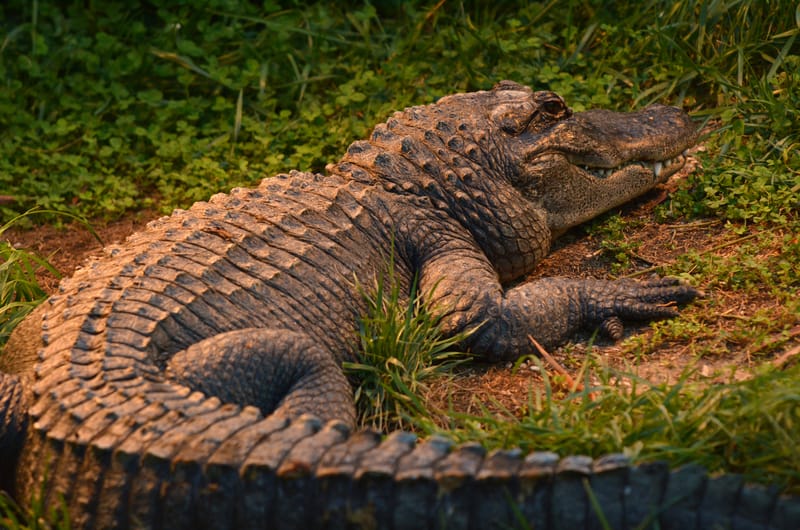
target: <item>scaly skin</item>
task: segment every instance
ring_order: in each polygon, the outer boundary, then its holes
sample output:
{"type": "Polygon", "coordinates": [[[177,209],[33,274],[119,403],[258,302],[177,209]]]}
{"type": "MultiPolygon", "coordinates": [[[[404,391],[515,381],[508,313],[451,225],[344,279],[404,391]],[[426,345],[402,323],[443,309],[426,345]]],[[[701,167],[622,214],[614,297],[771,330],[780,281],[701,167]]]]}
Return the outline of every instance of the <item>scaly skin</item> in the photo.
{"type": "Polygon", "coordinates": [[[437,437],[417,445],[409,433],[351,433],[354,413],[350,387],[339,366],[356,358],[357,319],[366,309],[353,278],[366,285],[381,273],[394,252],[396,277],[407,288],[416,274],[423,292],[435,288],[434,303],[445,311],[445,332],[454,333],[480,325],[465,346],[490,360],[507,359],[534,352],[529,335],[548,347],[561,343],[579,329],[599,327],[618,335],[622,319],[665,318],[697,294],[692,288],[667,280],[641,283],[555,278],[503,287],[529,272],[560,232],[655,187],[683,164],[682,152],[695,140],[694,128],[683,111],[658,105],[630,115],[596,111],[573,115],[558,96],[503,81],[491,91],[450,96],[433,105],[407,109],[377,127],[368,141],[356,142],[326,176],[295,172],[265,180],[255,189],[237,189],[157,221],[81,269],[15,331],[7,345],[0,376],[0,485],[24,501],[45,481],[45,503],[52,507],[63,497],[75,528],[138,527],[168,528],[331,527],[397,528],[509,526],[524,518],[535,528],[598,527],[598,518],[588,502],[583,482],[591,486],[613,528],[633,527],[652,516],[664,526],[769,523],[774,529],[796,526],[799,508],[794,500],[776,500],[775,492],[746,487],[736,478],[710,479],[694,468],[672,472],[660,465],[632,467],[617,456],[598,460],[538,453],[525,457],[512,450],[487,454],[473,443],[456,449],[437,437]]]}

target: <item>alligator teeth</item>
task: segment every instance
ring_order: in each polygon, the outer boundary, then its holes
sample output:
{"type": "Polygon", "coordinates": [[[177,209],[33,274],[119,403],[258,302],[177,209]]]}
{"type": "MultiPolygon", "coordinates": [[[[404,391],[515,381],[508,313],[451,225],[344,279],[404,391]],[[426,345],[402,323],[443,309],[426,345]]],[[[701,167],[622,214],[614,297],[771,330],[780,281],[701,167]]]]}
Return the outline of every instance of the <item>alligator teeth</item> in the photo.
{"type": "MultiPolygon", "coordinates": [[[[663,166],[662,162],[655,162],[653,165],[653,170],[655,177],[658,177],[661,172],[663,166]]],[[[669,163],[669,162],[670,161],[666,162],[669,163]]]]}
{"type": "MultiPolygon", "coordinates": [[[[632,165],[638,165],[652,171],[657,179],[665,167],[669,167],[678,164],[683,164],[685,159],[684,155],[677,155],[679,156],[661,161],[650,162],[644,161],[633,162],[632,165]]],[[[620,167],[612,168],[591,167],[587,165],[581,165],[580,168],[598,178],[607,178],[613,174],[620,167]]]]}
{"type": "Polygon", "coordinates": [[[601,178],[606,178],[612,175],[612,173],[618,168],[601,168],[585,166],[581,166],[585,171],[596,177],[601,178]]]}

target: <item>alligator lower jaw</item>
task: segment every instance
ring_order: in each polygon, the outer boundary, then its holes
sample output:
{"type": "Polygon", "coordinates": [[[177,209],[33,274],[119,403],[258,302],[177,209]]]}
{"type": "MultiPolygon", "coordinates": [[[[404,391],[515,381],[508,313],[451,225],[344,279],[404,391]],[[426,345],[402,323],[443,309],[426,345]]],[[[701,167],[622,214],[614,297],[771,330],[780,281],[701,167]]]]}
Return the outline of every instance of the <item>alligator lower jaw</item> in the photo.
{"type": "Polygon", "coordinates": [[[661,161],[637,161],[626,163],[616,167],[610,168],[593,167],[586,165],[578,166],[583,170],[592,176],[599,179],[605,179],[610,177],[617,171],[634,166],[638,166],[652,171],[656,179],[671,175],[679,170],[686,163],[686,158],[685,154],[681,154],[675,157],[661,161]]]}

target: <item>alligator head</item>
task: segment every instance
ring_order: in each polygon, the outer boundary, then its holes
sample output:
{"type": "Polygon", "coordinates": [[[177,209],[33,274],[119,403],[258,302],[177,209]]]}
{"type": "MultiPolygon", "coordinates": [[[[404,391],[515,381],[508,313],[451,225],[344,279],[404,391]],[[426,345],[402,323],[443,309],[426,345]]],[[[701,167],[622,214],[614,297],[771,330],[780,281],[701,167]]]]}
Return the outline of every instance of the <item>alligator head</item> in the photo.
{"type": "Polygon", "coordinates": [[[681,168],[685,161],[684,151],[696,141],[696,129],[687,114],[678,108],[653,104],[638,112],[621,113],[598,109],[574,114],[559,95],[549,92],[538,92],[506,80],[494,87],[494,96],[503,101],[490,110],[490,119],[504,135],[502,141],[511,158],[518,161],[506,175],[524,197],[546,212],[548,226],[553,236],[634,198],[662,182],[681,168]]]}
{"type": "Polygon", "coordinates": [[[492,90],[446,96],[432,105],[413,107],[394,114],[386,123],[377,126],[369,140],[353,143],[338,170],[349,173],[358,180],[375,179],[391,190],[422,196],[468,229],[505,282],[523,276],[546,254],[553,238],[570,228],[638,196],[667,179],[685,163],[684,151],[696,141],[696,129],[687,114],[680,109],[656,104],[631,114],[601,110],[573,113],[560,96],[551,92],[534,90],[510,81],[501,81],[492,90]]]}

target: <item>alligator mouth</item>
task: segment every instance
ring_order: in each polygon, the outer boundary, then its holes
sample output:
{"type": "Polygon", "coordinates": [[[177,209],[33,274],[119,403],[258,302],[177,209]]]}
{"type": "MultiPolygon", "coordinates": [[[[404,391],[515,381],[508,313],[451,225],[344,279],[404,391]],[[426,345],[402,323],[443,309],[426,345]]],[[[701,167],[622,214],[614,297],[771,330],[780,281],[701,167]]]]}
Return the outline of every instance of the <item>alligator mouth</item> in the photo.
{"type": "Polygon", "coordinates": [[[610,177],[619,170],[636,166],[642,167],[649,170],[654,174],[655,178],[666,177],[673,174],[683,167],[686,161],[686,154],[685,152],[675,157],[659,161],[638,161],[628,162],[612,168],[595,167],[587,165],[577,165],[583,170],[592,176],[599,179],[606,179],[610,177]]]}

